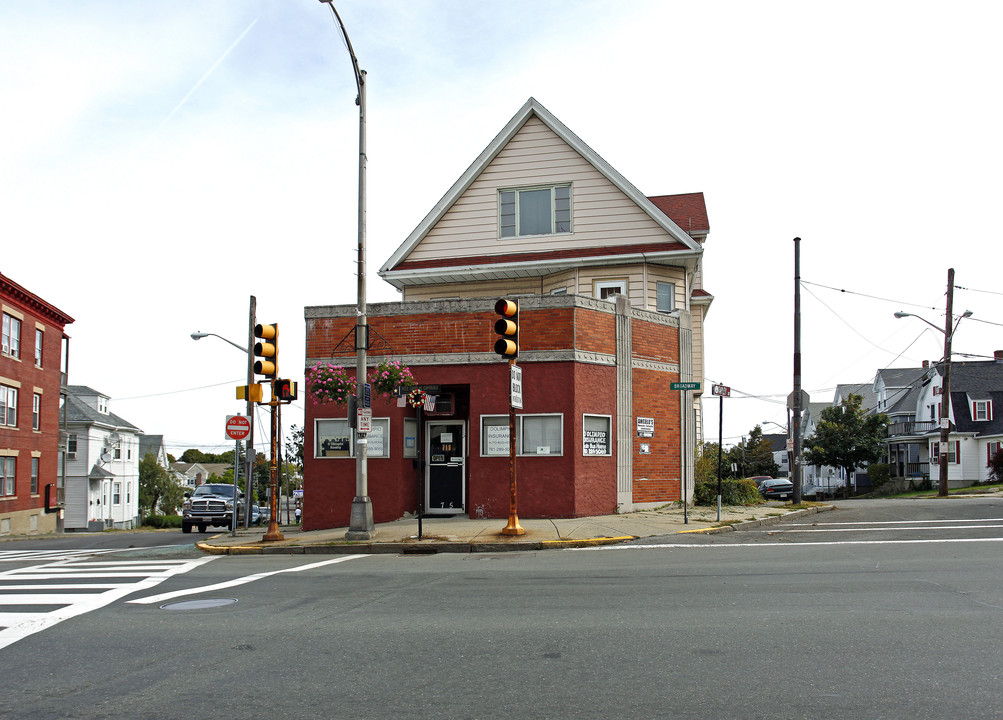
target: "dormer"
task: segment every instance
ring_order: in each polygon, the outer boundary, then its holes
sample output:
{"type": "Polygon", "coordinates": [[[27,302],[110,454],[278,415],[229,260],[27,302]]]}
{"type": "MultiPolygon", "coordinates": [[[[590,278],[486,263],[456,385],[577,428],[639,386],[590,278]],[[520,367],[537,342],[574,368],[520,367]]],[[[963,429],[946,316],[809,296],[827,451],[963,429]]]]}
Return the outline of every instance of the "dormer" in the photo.
{"type": "Polygon", "coordinates": [[[992,400],[989,393],[973,393],[969,392],[966,395],[972,420],[976,422],[987,422],[993,420],[993,415],[992,400]]]}

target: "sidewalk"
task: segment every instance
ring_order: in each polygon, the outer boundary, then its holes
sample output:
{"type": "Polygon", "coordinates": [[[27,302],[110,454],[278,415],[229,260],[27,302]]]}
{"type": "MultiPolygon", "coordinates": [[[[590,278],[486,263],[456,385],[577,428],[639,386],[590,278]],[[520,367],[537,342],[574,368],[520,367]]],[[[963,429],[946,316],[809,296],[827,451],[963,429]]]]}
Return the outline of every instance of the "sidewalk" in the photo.
{"type": "Polygon", "coordinates": [[[349,542],[345,538],[347,527],[303,532],[299,526],[280,526],[284,540],[268,542],[261,540],[268,526],[237,530],[236,538],[227,532],[197,543],[198,549],[211,554],[345,554],[364,553],[415,554],[493,552],[558,548],[619,543],[634,539],[688,532],[722,532],[732,530],[734,525],[762,525],[776,523],[783,517],[814,513],[833,509],[827,505],[792,511],[782,503],[768,503],[763,505],[723,507],[719,523],[716,507],[689,508],[687,524],[682,509],[672,507],[615,515],[580,518],[546,519],[519,519],[525,534],[520,536],[501,535],[508,519],[470,519],[465,516],[422,518],[422,538],[418,540],[418,521],[414,518],[376,524],[376,536],[370,540],[349,542]]]}

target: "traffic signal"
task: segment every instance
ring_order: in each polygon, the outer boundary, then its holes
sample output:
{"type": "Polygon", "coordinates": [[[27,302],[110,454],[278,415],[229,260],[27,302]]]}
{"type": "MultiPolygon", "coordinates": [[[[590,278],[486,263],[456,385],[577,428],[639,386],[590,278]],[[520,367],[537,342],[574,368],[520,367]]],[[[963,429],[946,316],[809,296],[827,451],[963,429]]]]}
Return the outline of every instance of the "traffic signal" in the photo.
{"type": "Polygon", "coordinates": [[[275,381],[275,398],[281,401],[293,401],[297,399],[297,382],[287,379],[279,379],[275,381]]]}
{"type": "Polygon", "coordinates": [[[255,374],[263,375],[272,380],[277,379],[278,331],[277,324],[257,324],[254,331],[255,337],[262,339],[254,345],[254,355],[260,359],[255,361],[253,369],[255,374]]]}
{"type": "Polygon", "coordinates": [[[495,305],[495,313],[501,317],[495,322],[495,333],[501,337],[495,341],[494,351],[503,358],[510,359],[516,359],[519,353],[518,334],[518,322],[519,300],[499,299],[495,305]]]}

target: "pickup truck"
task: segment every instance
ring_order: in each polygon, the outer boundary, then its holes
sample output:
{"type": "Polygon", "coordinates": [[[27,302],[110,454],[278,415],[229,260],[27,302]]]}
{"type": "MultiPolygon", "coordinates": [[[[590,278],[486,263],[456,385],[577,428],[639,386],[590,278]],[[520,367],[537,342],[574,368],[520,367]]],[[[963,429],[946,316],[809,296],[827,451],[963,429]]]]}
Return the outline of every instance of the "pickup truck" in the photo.
{"type": "MultiPolygon", "coordinates": [[[[191,495],[185,494],[186,499],[182,511],[182,533],[190,533],[193,526],[197,526],[200,533],[205,533],[208,526],[226,527],[228,530],[232,530],[234,499],[234,486],[229,484],[210,483],[198,486],[191,495]]],[[[238,493],[238,524],[243,520],[245,507],[244,494],[238,493]]]]}

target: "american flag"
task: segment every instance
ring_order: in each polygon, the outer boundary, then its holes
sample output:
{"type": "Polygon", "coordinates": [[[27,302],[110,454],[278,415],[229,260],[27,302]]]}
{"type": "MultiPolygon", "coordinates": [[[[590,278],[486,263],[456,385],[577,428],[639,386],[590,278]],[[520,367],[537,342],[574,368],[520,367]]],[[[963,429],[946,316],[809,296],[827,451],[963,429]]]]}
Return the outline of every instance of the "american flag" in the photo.
{"type": "Polygon", "coordinates": [[[426,412],[430,412],[434,411],[437,397],[432,395],[426,395],[424,403],[424,409],[426,412]]]}

